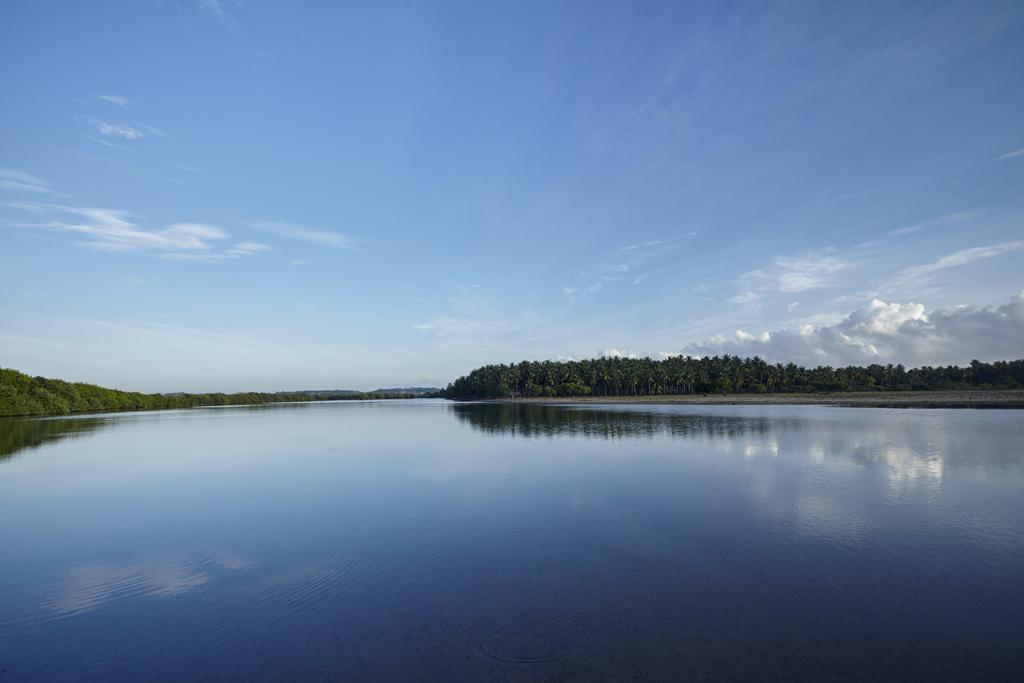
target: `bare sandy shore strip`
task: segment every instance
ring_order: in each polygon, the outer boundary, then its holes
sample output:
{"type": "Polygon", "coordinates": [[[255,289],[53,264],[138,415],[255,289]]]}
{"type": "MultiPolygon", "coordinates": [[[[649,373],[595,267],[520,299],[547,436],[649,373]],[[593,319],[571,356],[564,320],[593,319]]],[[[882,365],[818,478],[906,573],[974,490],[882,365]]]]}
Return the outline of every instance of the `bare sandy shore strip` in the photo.
{"type": "Polygon", "coordinates": [[[975,391],[857,392],[847,392],[808,394],[721,394],[624,397],[596,397],[499,399],[498,402],[552,404],[660,404],[721,405],[810,405],[848,407],[903,408],[1024,408],[1024,390],[979,390],[975,391]]]}

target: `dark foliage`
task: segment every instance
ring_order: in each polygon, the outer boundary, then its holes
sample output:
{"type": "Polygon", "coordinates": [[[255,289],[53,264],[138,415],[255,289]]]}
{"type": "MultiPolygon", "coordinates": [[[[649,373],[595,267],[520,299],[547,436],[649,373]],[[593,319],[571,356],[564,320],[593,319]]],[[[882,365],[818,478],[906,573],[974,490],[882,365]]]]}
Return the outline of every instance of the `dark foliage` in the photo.
{"type": "Polygon", "coordinates": [[[901,365],[883,365],[805,368],[794,364],[770,364],[759,358],[743,358],[728,355],[700,358],[678,356],[659,361],[648,358],[602,358],[569,362],[537,361],[483,366],[451,383],[442,394],[451,399],[595,396],[640,396],[719,393],[803,393],[853,391],[915,391],[920,390],[1009,389],[1024,388],[1024,360],[985,363],[976,361],[965,367],[923,367],[908,370],[901,365]]]}
{"type": "Polygon", "coordinates": [[[59,380],[30,376],[12,369],[0,368],[0,416],[55,415],[85,412],[168,409],[208,406],[243,405],[316,400],[352,400],[394,398],[413,398],[423,395],[405,391],[393,392],[379,391],[366,393],[339,390],[310,392],[259,392],[190,394],[186,393],[166,394],[148,394],[115,390],[84,383],[71,383],[59,380]]]}

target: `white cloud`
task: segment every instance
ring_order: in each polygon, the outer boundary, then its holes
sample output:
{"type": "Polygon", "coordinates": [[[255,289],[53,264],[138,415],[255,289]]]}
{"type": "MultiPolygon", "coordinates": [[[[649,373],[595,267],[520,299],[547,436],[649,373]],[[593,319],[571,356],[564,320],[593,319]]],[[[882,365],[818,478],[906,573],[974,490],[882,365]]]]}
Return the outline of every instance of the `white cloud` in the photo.
{"type": "Polygon", "coordinates": [[[590,295],[598,293],[603,287],[603,282],[598,282],[591,285],[582,287],[563,286],[562,290],[565,295],[571,299],[572,299],[577,295],[590,295]]]}
{"type": "Polygon", "coordinates": [[[740,276],[738,282],[742,291],[728,300],[732,303],[747,305],[756,304],[768,293],[782,292],[791,294],[838,285],[838,274],[853,267],[853,262],[832,255],[831,250],[806,252],[798,256],[776,256],[770,266],[749,271],[740,276]]]}
{"type": "Polygon", "coordinates": [[[51,219],[33,223],[14,223],[15,227],[39,229],[76,234],[84,237],[86,246],[111,251],[200,251],[212,248],[211,240],[223,239],[227,235],[221,228],[193,223],[180,223],[171,225],[161,230],[143,229],[132,222],[133,214],[119,210],[99,208],[85,208],[45,204],[27,205],[21,204],[15,208],[27,208],[38,214],[45,214],[51,219]]]}
{"type": "Polygon", "coordinates": [[[600,357],[617,358],[628,358],[635,359],[641,357],[636,353],[613,348],[612,348],[602,350],[599,354],[600,357]]]}
{"type": "Polygon", "coordinates": [[[762,333],[759,335],[754,335],[741,330],[736,330],[734,333],[735,339],[741,342],[759,341],[763,343],[770,341],[770,333],[766,332],[762,333]]]}
{"type": "Polygon", "coordinates": [[[125,124],[111,123],[92,118],[87,118],[83,120],[90,124],[101,134],[105,136],[116,137],[128,140],[134,140],[143,138],[144,134],[139,130],[131,126],[125,124]]]}
{"type": "Polygon", "coordinates": [[[1006,153],[995,158],[994,161],[997,161],[1024,156],[1024,147],[1016,150],[1006,153]]]}
{"type": "Polygon", "coordinates": [[[412,329],[423,332],[432,332],[442,335],[455,335],[460,336],[476,334],[505,334],[520,331],[521,326],[518,322],[510,320],[491,319],[460,318],[441,316],[428,322],[412,324],[412,329]]]}
{"type": "Polygon", "coordinates": [[[774,362],[794,362],[806,365],[840,365],[880,363],[903,363],[907,365],[933,365],[964,364],[975,358],[986,361],[1024,357],[1024,291],[1002,306],[992,307],[961,306],[927,312],[922,304],[872,301],[834,325],[815,326],[811,325],[756,334],[739,330],[730,338],[719,336],[689,347],[684,352],[693,355],[730,354],[744,356],[758,355],[774,362]]]}
{"type": "Polygon", "coordinates": [[[196,223],[176,223],[161,229],[140,228],[135,222],[136,217],[129,212],[112,209],[75,207],[40,203],[7,203],[8,207],[30,212],[40,218],[34,222],[11,222],[12,227],[72,234],[83,237],[82,245],[95,249],[114,252],[154,252],[171,259],[214,261],[247,257],[269,250],[269,246],[254,242],[240,242],[223,251],[218,251],[215,243],[228,237],[228,233],[219,227],[196,223]]]}
{"type": "Polygon", "coordinates": [[[851,331],[868,335],[891,335],[896,334],[904,323],[911,321],[922,321],[927,322],[924,305],[913,303],[902,304],[898,303],[886,303],[874,298],[867,306],[853,312],[846,320],[847,326],[851,331]]]}
{"type": "Polygon", "coordinates": [[[230,16],[219,1],[220,0],[197,0],[197,3],[201,10],[223,22],[229,19],[230,16]]]}
{"type": "Polygon", "coordinates": [[[792,312],[796,310],[800,305],[800,301],[795,301],[787,304],[786,308],[787,312],[792,312]]]}
{"type": "Polygon", "coordinates": [[[165,254],[162,257],[174,260],[184,260],[212,262],[243,258],[271,250],[269,246],[263,244],[251,242],[240,242],[223,251],[185,252],[177,252],[165,254]]]}
{"type": "Polygon", "coordinates": [[[981,260],[996,257],[1008,253],[1024,249],[1024,241],[1012,241],[997,244],[960,250],[949,254],[927,264],[906,268],[898,273],[894,279],[894,284],[905,286],[909,284],[921,282],[937,271],[969,264],[981,260]]]}
{"type": "Polygon", "coordinates": [[[175,164],[175,168],[179,170],[191,173],[201,174],[205,172],[197,167],[186,164],[182,164],[178,163],[180,164],[175,164]]]}
{"type": "Polygon", "coordinates": [[[762,297],[760,293],[752,291],[746,291],[728,299],[732,303],[742,305],[751,305],[759,303],[762,297]]]}
{"type": "Polygon", "coordinates": [[[641,249],[645,249],[664,246],[696,235],[696,232],[689,232],[685,234],[661,240],[653,240],[645,242],[637,243],[622,247],[622,251],[628,251],[641,249]]]}
{"type": "Polygon", "coordinates": [[[0,189],[38,193],[48,193],[52,192],[47,181],[31,174],[23,171],[12,169],[0,169],[0,189]]]}
{"type": "Polygon", "coordinates": [[[849,263],[831,256],[815,255],[810,255],[798,258],[791,258],[779,257],[775,259],[777,286],[780,292],[793,293],[829,286],[832,282],[832,276],[836,273],[849,267],[849,263]]]}
{"type": "Polygon", "coordinates": [[[129,104],[128,99],[124,97],[115,95],[98,95],[98,99],[114,104],[123,108],[127,108],[129,104]]]}
{"type": "Polygon", "coordinates": [[[344,249],[355,249],[358,245],[358,240],[351,236],[340,233],[315,229],[287,223],[271,221],[260,221],[247,224],[258,230],[285,237],[329,247],[344,249]]]}
{"type": "Polygon", "coordinates": [[[268,246],[260,243],[250,242],[241,242],[236,244],[224,253],[229,258],[238,258],[268,251],[272,248],[268,246]]]}
{"type": "Polygon", "coordinates": [[[151,133],[158,136],[163,137],[167,136],[166,132],[159,128],[148,124],[142,123],[136,123],[135,125],[146,130],[151,133]]]}
{"type": "Polygon", "coordinates": [[[102,145],[123,150],[131,151],[130,147],[123,145],[114,143],[103,139],[90,136],[85,136],[90,140],[102,145]]]}
{"type": "Polygon", "coordinates": [[[886,237],[897,237],[915,233],[928,228],[955,223],[973,217],[975,213],[968,211],[961,211],[944,214],[926,221],[903,227],[892,230],[886,233],[886,237]]]}

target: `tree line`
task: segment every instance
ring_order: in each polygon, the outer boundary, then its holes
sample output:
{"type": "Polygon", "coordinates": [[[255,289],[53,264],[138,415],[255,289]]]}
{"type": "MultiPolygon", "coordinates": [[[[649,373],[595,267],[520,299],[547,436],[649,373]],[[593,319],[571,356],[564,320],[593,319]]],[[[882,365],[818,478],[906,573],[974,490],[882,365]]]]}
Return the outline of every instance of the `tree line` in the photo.
{"type": "Polygon", "coordinates": [[[103,412],[184,408],[207,406],[243,405],[320,400],[357,400],[391,398],[413,398],[423,396],[427,390],[383,390],[364,392],[339,390],[290,392],[193,393],[153,394],[116,390],[89,384],[30,376],[12,369],[0,368],[0,416],[56,415],[85,412],[103,412]]]}
{"type": "Polygon", "coordinates": [[[795,364],[770,364],[757,357],[747,358],[726,355],[699,358],[678,355],[665,359],[610,357],[569,361],[524,361],[519,363],[490,365],[478,368],[454,381],[441,393],[449,399],[597,396],[611,397],[723,393],[802,393],[856,391],[909,391],[1001,388],[1006,389],[1024,388],[1024,360],[985,362],[974,360],[968,366],[922,367],[907,370],[903,365],[880,365],[806,368],[795,364]]]}

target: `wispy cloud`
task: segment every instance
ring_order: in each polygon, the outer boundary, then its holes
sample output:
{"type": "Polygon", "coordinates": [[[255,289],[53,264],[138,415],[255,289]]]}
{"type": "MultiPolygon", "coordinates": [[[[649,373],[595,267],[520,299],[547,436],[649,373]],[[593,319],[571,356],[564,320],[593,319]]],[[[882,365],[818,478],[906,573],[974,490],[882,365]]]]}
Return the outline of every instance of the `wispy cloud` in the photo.
{"type": "MultiPolygon", "coordinates": [[[[270,61],[275,61],[269,54],[253,45],[246,34],[242,29],[234,14],[229,10],[228,5],[224,0],[194,0],[195,4],[203,14],[213,18],[225,29],[246,43],[254,55],[270,61]]],[[[234,3],[237,8],[244,4],[240,1],[234,3]]]]}
{"type": "Polygon", "coordinates": [[[175,164],[175,168],[182,171],[190,173],[202,174],[206,172],[203,169],[193,166],[186,164],[182,164],[178,163],[180,164],[175,164]]]}
{"type": "Polygon", "coordinates": [[[227,232],[219,227],[196,223],[174,223],[162,229],[147,229],[138,226],[135,221],[137,217],[129,212],[113,209],[76,207],[51,204],[29,203],[8,203],[8,207],[22,210],[38,216],[40,220],[11,222],[12,227],[58,232],[81,236],[83,246],[104,251],[119,252],[155,252],[167,258],[214,261],[246,257],[268,250],[268,246],[252,242],[240,242],[221,252],[215,248],[217,242],[228,237],[227,232]]]}
{"type": "Polygon", "coordinates": [[[146,250],[169,251],[199,251],[212,249],[211,241],[226,238],[226,232],[216,227],[193,223],[177,223],[160,230],[149,230],[141,228],[132,222],[133,214],[119,210],[99,208],[86,208],[52,205],[40,205],[35,212],[50,214],[50,220],[31,223],[15,223],[16,227],[42,229],[76,234],[84,237],[86,246],[109,251],[139,251],[146,250]]]}
{"type": "Polygon", "coordinates": [[[227,11],[219,0],[197,0],[197,4],[203,12],[215,18],[222,23],[226,23],[232,21],[232,15],[227,11]]]}
{"type": "Polygon", "coordinates": [[[875,191],[878,188],[872,187],[864,189],[840,194],[832,198],[834,201],[839,201],[861,197],[875,191]]]}
{"type": "Polygon", "coordinates": [[[130,104],[128,99],[124,97],[115,95],[102,95],[98,95],[98,99],[111,103],[123,108],[127,108],[130,104]]]}
{"type": "Polygon", "coordinates": [[[142,139],[148,134],[163,137],[167,136],[166,132],[159,128],[149,124],[137,122],[133,124],[119,123],[114,123],[91,117],[86,117],[81,120],[93,127],[99,133],[104,136],[130,141],[142,139]]]}
{"type": "Polygon", "coordinates": [[[997,244],[963,249],[946,255],[930,263],[906,268],[899,272],[894,279],[896,284],[904,286],[914,283],[918,283],[927,278],[934,273],[945,269],[962,266],[981,260],[997,257],[1004,254],[1024,249],[1024,241],[1011,241],[997,244]]]}
{"type": "Polygon", "coordinates": [[[37,193],[51,193],[52,191],[48,182],[27,172],[13,169],[0,169],[0,189],[37,193]]]}
{"type": "Polygon", "coordinates": [[[459,318],[444,316],[434,318],[428,322],[412,324],[412,329],[423,332],[433,332],[440,335],[454,335],[508,333],[519,331],[521,327],[520,323],[510,320],[490,319],[459,318]]]}
{"type": "Polygon", "coordinates": [[[121,138],[127,140],[136,140],[144,137],[144,134],[139,130],[127,124],[111,123],[93,118],[85,118],[82,120],[94,127],[100,134],[107,136],[121,138]]]}
{"type": "Polygon", "coordinates": [[[360,246],[360,242],[357,238],[341,233],[316,229],[288,223],[271,221],[259,221],[246,224],[255,229],[288,238],[324,246],[342,249],[355,249],[360,246]]]}
{"type": "Polygon", "coordinates": [[[224,253],[230,258],[237,258],[271,250],[269,246],[260,243],[250,242],[242,242],[236,244],[224,253]]]}
{"type": "Polygon", "coordinates": [[[974,212],[966,211],[962,211],[944,214],[935,218],[889,231],[886,235],[888,237],[897,237],[915,233],[925,229],[958,222],[974,216],[974,212]]]}
{"type": "Polygon", "coordinates": [[[1024,241],[1012,241],[981,247],[970,248],[958,251],[945,256],[928,265],[916,267],[912,270],[919,272],[929,272],[945,268],[963,265],[979,260],[994,257],[1012,251],[1021,250],[1024,246],[1024,241]]]}
{"type": "Polygon", "coordinates": [[[849,263],[833,256],[821,255],[810,255],[805,257],[795,258],[779,257],[775,259],[775,265],[777,269],[777,282],[778,288],[781,292],[794,293],[827,286],[831,284],[832,276],[836,273],[849,267],[849,263]]]}
{"type": "Polygon", "coordinates": [[[852,267],[851,261],[834,256],[830,250],[805,252],[796,256],[776,256],[770,266],[746,272],[739,277],[740,293],[728,299],[732,303],[743,305],[753,305],[759,303],[765,294],[771,292],[796,293],[833,286],[839,273],[852,267]]]}
{"type": "Polygon", "coordinates": [[[244,258],[271,250],[268,245],[252,242],[240,242],[223,251],[206,251],[197,253],[191,252],[177,252],[166,254],[163,257],[174,260],[186,260],[211,262],[244,258]]]}
{"type": "Polygon", "coordinates": [[[629,251],[643,249],[647,249],[665,246],[696,235],[696,232],[688,232],[688,233],[667,239],[655,240],[637,243],[622,247],[622,251],[629,251]]]}
{"type": "Polygon", "coordinates": [[[754,291],[744,291],[737,295],[730,298],[728,302],[741,305],[754,305],[759,303],[762,298],[762,294],[754,291]]]}
{"type": "Polygon", "coordinates": [[[123,150],[130,151],[132,148],[125,145],[115,143],[108,140],[103,139],[90,136],[85,136],[90,140],[99,144],[110,147],[123,150]]]}
{"type": "Polygon", "coordinates": [[[666,272],[673,268],[670,266],[662,266],[664,267],[653,268],[637,274],[633,279],[631,283],[635,286],[640,284],[646,280],[666,272]]]}
{"type": "Polygon", "coordinates": [[[562,288],[563,293],[571,300],[575,298],[578,295],[590,295],[598,293],[603,287],[603,282],[598,282],[591,285],[582,287],[576,287],[566,286],[562,288]]]}
{"type": "Polygon", "coordinates": [[[1024,146],[1022,148],[1003,154],[992,160],[995,161],[999,161],[1014,158],[1020,157],[1024,156],[1024,146]]]}
{"type": "Polygon", "coordinates": [[[167,133],[158,127],[143,123],[134,124],[140,128],[144,129],[150,133],[158,136],[163,137],[167,136],[167,133]]]}

